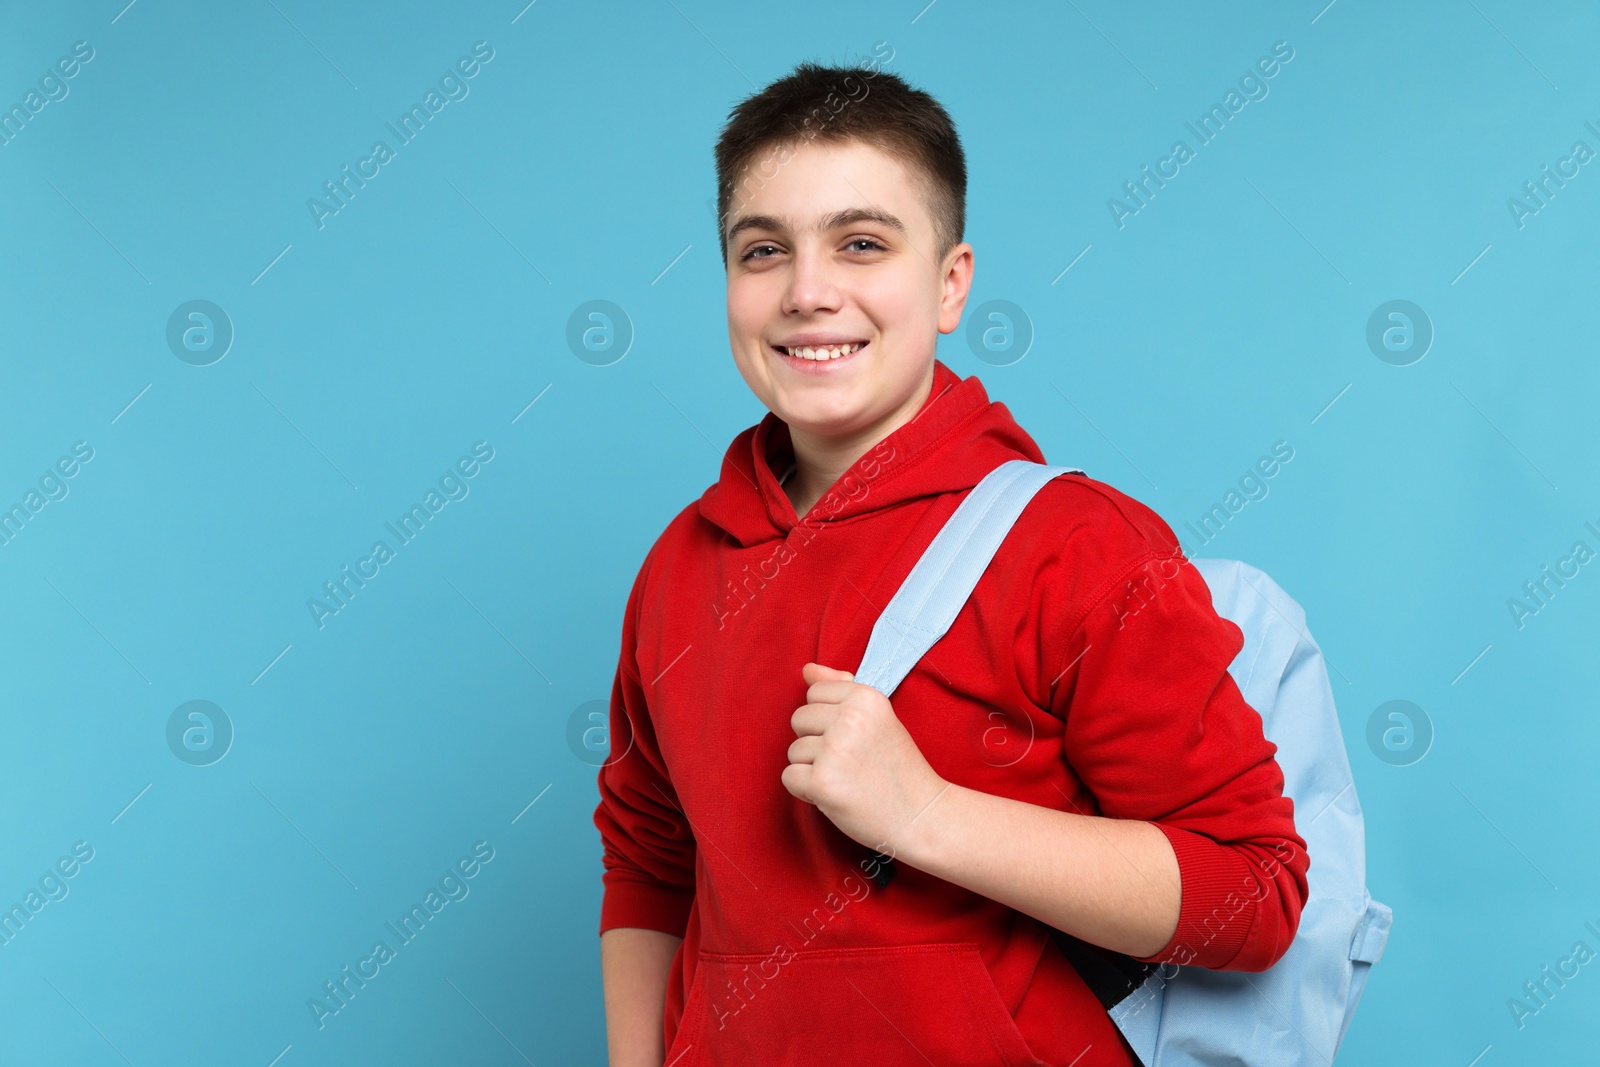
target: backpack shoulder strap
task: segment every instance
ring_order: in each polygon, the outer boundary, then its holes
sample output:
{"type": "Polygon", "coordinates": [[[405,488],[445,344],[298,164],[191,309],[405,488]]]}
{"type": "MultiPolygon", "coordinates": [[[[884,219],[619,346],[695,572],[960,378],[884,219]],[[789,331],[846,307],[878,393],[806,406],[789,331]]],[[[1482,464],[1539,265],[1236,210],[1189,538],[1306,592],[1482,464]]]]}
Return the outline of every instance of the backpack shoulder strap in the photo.
{"type": "MultiPolygon", "coordinates": [[[[1028,502],[1046,483],[1065,473],[1085,473],[1080,469],[1039,464],[1024,460],[1013,460],[1000,464],[975,486],[937,534],[875,624],[855,679],[890,696],[917,661],[945,634],[1028,502]]],[[[1109,952],[1053,928],[1050,934],[1103,1006],[1109,1010],[1130,996],[1156,968],[1123,955],[1109,952]]],[[[869,849],[875,879],[881,889],[891,880],[895,866],[890,858],[869,849]]]]}
{"type": "Polygon", "coordinates": [[[854,678],[889,697],[919,659],[945,634],[1025,506],[1047,482],[1065,473],[1084,473],[1081,469],[1047,465],[1020,459],[1002,462],[973,488],[932,541],[874,625],[863,659],[854,678]]]}

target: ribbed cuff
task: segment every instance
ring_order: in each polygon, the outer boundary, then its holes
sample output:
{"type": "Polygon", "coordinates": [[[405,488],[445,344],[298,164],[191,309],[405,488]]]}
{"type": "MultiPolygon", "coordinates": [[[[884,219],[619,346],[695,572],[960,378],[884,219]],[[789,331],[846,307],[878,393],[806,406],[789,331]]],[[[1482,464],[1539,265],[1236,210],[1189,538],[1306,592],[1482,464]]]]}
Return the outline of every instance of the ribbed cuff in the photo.
{"type": "Polygon", "coordinates": [[[1256,904],[1268,887],[1252,875],[1250,863],[1237,852],[1202,835],[1155,822],[1156,826],[1167,836],[1178,861],[1181,886],[1180,916],[1173,937],[1156,955],[1135,958],[1142,962],[1221,968],[1238,955],[1255,920],[1256,904]]]}
{"type": "Polygon", "coordinates": [[[695,896],[693,888],[682,888],[655,882],[634,880],[615,872],[607,872],[603,877],[604,888],[599,930],[601,934],[612,928],[629,927],[651,929],[679,937],[684,936],[695,896]]]}

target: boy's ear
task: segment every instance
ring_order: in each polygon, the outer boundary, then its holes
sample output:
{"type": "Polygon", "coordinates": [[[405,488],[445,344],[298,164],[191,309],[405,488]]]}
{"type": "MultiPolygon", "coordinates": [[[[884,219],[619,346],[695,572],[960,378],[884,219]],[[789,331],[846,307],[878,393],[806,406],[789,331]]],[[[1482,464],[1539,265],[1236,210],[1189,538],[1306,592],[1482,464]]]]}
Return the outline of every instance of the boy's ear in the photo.
{"type": "Polygon", "coordinates": [[[974,273],[974,252],[970,243],[962,242],[952,248],[944,258],[941,277],[941,296],[938,329],[941,334],[951,334],[959,325],[966,301],[969,295],[974,273]]]}

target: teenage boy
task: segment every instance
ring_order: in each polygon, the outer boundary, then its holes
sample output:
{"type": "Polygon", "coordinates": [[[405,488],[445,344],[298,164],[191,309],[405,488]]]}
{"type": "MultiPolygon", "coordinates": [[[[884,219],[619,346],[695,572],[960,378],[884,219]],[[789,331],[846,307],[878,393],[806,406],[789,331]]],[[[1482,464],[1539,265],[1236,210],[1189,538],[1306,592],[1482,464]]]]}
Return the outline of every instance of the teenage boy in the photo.
{"type": "Polygon", "coordinates": [[[1002,461],[1045,457],[1003,405],[935,358],[936,335],[957,329],[973,276],[973,248],[964,242],[965,156],[945,109],[894,75],[805,65],[735,107],[716,147],[730,342],[740,375],[770,412],[731,442],[717,482],[670,523],[648,553],[629,594],[611,703],[612,760],[599,771],[596,821],[604,848],[601,952],[611,1065],[961,1064],[1126,1067],[1137,1062],[1064,947],[1074,938],[1125,962],[1262,971],[1288,949],[1307,893],[1307,856],[1270,742],[1226,669],[1242,646],[1167,524],[1148,507],[1092,477],[1059,476],[1034,497],[949,630],[888,699],[852,679],[878,615],[965,493],[1002,461]]]}

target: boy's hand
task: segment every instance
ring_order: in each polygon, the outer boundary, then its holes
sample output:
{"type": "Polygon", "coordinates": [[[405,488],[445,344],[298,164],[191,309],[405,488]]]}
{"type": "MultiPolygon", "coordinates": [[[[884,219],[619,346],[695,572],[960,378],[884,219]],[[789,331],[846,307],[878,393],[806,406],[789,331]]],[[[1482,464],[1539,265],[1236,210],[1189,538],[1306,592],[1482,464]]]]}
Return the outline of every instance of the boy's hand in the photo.
{"type": "Polygon", "coordinates": [[[932,769],[893,710],[891,702],[876,689],[854,681],[852,673],[809,662],[802,667],[802,677],[809,685],[806,704],[795,710],[790,722],[798,736],[786,751],[791,764],[782,771],[781,780],[790,794],[818,807],[840,830],[857,842],[893,854],[896,844],[912,822],[948,784],[932,769]]]}

